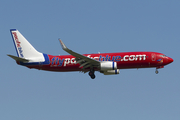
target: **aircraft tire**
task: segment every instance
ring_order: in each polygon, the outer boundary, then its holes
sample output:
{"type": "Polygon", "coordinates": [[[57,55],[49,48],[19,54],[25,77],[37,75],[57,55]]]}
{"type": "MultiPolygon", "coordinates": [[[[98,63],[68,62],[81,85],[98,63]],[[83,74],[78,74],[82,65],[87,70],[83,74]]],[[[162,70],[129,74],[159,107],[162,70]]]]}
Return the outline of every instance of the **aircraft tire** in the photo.
{"type": "Polygon", "coordinates": [[[95,75],[94,74],[90,76],[92,79],[95,79],[95,75]]]}
{"type": "Polygon", "coordinates": [[[160,72],[157,70],[154,72],[157,74],[160,72]]]}
{"type": "Polygon", "coordinates": [[[94,71],[90,71],[89,74],[89,75],[93,80],[95,77],[94,71]]]}

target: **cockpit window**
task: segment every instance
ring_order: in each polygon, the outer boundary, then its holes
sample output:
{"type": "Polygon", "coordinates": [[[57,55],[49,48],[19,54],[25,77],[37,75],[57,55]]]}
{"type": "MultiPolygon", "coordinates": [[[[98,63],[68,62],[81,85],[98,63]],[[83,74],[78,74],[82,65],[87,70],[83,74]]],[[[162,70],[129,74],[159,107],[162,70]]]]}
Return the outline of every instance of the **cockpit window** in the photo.
{"type": "Polygon", "coordinates": [[[166,57],[166,55],[160,55],[160,57],[166,57]]]}

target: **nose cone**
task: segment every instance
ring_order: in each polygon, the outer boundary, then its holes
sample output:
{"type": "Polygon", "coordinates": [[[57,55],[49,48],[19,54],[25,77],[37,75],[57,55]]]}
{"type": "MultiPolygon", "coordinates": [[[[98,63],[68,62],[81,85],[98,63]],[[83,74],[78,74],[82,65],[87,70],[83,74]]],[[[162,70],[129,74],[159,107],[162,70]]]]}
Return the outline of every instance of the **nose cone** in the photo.
{"type": "Polygon", "coordinates": [[[172,58],[168,57],[168,63],[172,63],[174,60],[172,58]]]}

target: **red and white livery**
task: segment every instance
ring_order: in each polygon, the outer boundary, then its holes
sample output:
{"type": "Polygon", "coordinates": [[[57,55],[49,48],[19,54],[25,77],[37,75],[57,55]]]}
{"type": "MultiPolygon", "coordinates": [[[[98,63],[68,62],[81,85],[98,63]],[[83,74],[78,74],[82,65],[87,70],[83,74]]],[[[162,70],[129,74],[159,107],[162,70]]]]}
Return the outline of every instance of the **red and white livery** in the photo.
{"type": "Polygon", "coordinates": [[[99,72],[104,74],[105,75],[110,75],[119,74],[120,70],[121,69],[142,68],[152,68],[152,67],[156,68],[156,74],[159,73],[157,69],[162,68],[166,65],[174,61],[173,60],[173,59],[164,55],[165,54],[154,52],[127,52],[109,53],[87,54],[80,54],[73,51],[66,47],[66,45],[59,39],[60,42],[63,50],[70,54],[70,55],[55,56],[38,52],[24,37],[19,31],[15,29],[11,29],[10,31],[12,36],[15,47],[17,54],[17,56],[9,55],[7,55],[15,60],[16,60],[17,64],[25,66],[29,68],[33,68],[41,70],[52,71],[63,72],[76,71],[89,72],[89,76],[93,79],[95,78],[95,71],[99,71],[99,72]]]}

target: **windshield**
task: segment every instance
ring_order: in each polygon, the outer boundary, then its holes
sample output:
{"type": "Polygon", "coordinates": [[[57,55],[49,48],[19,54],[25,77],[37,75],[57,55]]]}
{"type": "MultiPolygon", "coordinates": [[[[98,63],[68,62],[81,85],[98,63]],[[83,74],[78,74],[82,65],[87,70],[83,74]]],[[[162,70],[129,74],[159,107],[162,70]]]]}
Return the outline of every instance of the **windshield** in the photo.
{"type": "Polygon", "coordinates": [[[166,55],[160,55],[160,57],[166,57],[166,55]]]}

